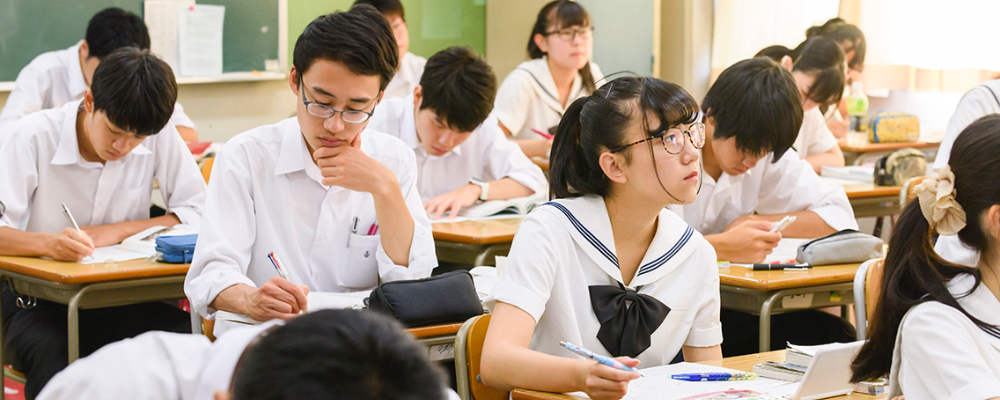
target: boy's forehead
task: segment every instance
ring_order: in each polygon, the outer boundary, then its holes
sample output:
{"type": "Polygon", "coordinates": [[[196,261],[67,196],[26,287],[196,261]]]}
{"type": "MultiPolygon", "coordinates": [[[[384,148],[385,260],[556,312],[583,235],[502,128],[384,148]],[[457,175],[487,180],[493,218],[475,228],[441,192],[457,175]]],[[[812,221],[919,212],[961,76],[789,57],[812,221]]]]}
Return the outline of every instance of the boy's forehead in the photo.
{"type": "Polygon", "coordinates": [[[381,87],[381,77],[377,75],[365,75],[354,73],[343,62],[320,59],[315,61],[302,75],[304,84],[310,89],[324,95],[348,100],[357,99],[375,99],[381,87]]]}

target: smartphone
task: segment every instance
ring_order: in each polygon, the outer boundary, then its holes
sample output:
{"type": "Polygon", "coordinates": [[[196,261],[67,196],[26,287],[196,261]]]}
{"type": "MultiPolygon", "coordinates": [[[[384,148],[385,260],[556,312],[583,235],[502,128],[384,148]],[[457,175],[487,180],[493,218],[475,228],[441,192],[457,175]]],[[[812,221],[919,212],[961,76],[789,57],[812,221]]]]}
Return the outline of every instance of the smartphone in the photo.
{"type": "Polygon", "coordinates": [[[797,218],[793,216],[786,216],[771,228],[770,233],[776,233],[781,231],[786,228],[793,223],[797,218]]]}

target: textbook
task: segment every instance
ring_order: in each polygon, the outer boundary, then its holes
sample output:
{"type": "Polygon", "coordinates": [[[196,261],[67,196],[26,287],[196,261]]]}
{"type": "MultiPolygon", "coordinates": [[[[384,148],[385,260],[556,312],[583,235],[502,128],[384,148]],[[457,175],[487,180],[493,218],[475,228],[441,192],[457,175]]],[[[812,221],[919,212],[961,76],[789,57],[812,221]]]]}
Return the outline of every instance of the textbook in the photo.
{"type": "Polygon", "coordinates": [[[821,170],[821,176],[824,177],[844,179],[852,181],[868,183],[874,183],[874,167],[856,166],[835,167],[827,166],[823,166],[821,170]]]}
{"type": "Polygon", "coordinates": [[[491,216],[508,215],[525,215],[538,205],[544,204],[547,200],[547,196],[543,195],[534,195],[530,196],[505,200],[496,200],[486,201],[463,209],[458,215],[470,218],[478,218],[491,216]]]}
{"type": "Polygon", "coordinates": [[[808,367],[812,362],[817,350],[827,345],[804,346],[787,343],[787,347],[785,351],[785,363],[771,362],[760,363],[753,366],[753,371],[759,375],[765,377],[793,382],[798,382],[802,380],[808,367]]]}

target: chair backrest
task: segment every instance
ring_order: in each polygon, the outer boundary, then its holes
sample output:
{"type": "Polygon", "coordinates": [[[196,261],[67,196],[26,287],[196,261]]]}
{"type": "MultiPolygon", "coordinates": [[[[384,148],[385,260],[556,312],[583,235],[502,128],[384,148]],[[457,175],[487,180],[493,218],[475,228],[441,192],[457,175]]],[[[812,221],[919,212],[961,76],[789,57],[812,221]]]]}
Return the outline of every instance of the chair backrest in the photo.
{"type": "Polygon", "coordinates": [[[925,175],[921,177],[915,177],[908,180],[904,183],[901,189],[900,194],[900,204],[901,208],[906,206],[908,202],[916,198],[916,194],[914,192],[915,187],[920,184],[923,180],[927,178],[925,175]]]}
{"type": "Polygon", "coordinates": [[[457,392],[462,400],[505,400],[509,399],[510,392],[500,390],[484,385],[479,378],[482,350],[491,314],[486,314],[469,319],[463,324],[456,336],[455,348],[455,355],[457,392]]]}
{"type": "Polygon", "coordinates": [[[860,266],[855,276],[854,285],[855,312],[857,339],[864,340],[867,335],[868,321],[872,318],[874,310],[880,295],[884,263],[884,259],[879,258],[867,261],[860,266]]]}
{"type": "Polygon", "coordinates": [[[212,168],[214,164],[214,157],[210,157],[203,160],[201,167],[201,171],[203,178],[207,184],[209,180],[212,168]]]}

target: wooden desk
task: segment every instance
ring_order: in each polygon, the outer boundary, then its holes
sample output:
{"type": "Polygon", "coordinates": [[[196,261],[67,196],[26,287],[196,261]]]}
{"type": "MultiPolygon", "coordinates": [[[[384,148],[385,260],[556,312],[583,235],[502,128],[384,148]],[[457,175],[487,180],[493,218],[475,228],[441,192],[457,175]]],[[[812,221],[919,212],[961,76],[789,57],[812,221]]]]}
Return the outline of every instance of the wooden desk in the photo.
{"type": "MultiPolygon", "coordinates": [[[[747,372],[752,372],[752,365],[762,362],[757,357],[770,361],[783,362],[785,357],[785,351],[775,351],[758,354],[754,354],[728,358],[722,360],[699,362],[699,364],[717,366],[747,372]]],[[[576,397],[564,394],[533,391],[522,389],[515,389],[511,394],[512,400],[579,400],[576,397]]],[[[876,396],[857,393],[853,393],[849,395],[841,396],[830,398],[833,400],[875,400],[876,396]]]]}
{"type": "Polygon", "coordinates": [[[454,323],[406,329],[417,339],[417,342],[427,347],[430,360],[435,361],[454,360],[454,345],[457,333],[461,327],[463,323],[454,323]]]}
{"type": "MultiPolygon", "coordinates": [[[[68,358],[70,363],[79,358],[79,330],[78,309],[84,309],[118,306],[145,302],[184,298],[183,284],[189,265],[177,264],[151,263],[141,260],[134,260],[113,264],[83,264],[24,257],[0,257],[0,277],[9,278],[16,293],[68,305],[68,358]]],[[[0,343],[2,343],[2,329],[0,329],[0,343]]]]}
{"type": "Polygon", "coordinates": [[[509,252],[511,242],[520,224],[522,217],[515,217],[503,219],[471,220],[456,222],[438,222],[432,223],[433,236],[435,240],[436,252],[439,262],[443,262],[472,265],[472,266],[495,265],[495,256],[504,256],[509,252]]]}
{"type": "Polygon", "coordinates": [[[936,156],[940,143],[938,142],[925,142],[921,141],[913,142],[883,143],[866,143],[862,145],[842,141],[838,143],[844,155],[846,165],[861,165],[866,162],[873,161],[894,151],[904,148],[913,148],[918,149],[925,153],[928,161],[932,161],[936,156]]]}
{"type": "MultiPolygon", "coordinates": [[[[848,264],[846,265],[820,266],[804,271],[754,271],[741,267],[719,268],[722,308],[725,308],[760,315],[759,338],[759,348],[762,353],[770,350],[770,315],[784,312],[833,306],[845,307],[853,303],[853,278],[860,264],[848,264]],[[800,296],[795,299],[790,296],[800,296]]],[[[848,315],[845,309],[842,315],[848,315]]]]}
{"type": "Polygon", "coordinates": [[[550,159],[546,158],[538,157],[532,157],[531,159],[533,163],[540,167],[543,171],[547,174],[549,170],[549,165],[550,159]]]}

